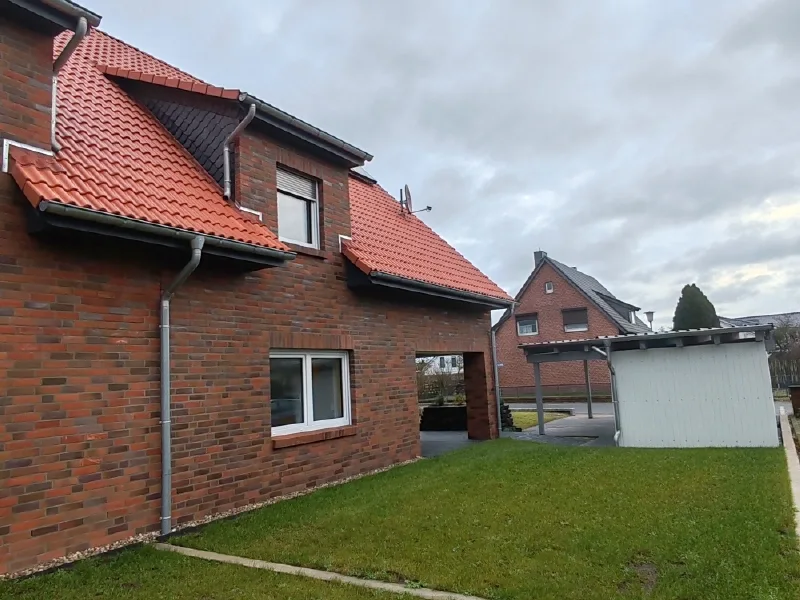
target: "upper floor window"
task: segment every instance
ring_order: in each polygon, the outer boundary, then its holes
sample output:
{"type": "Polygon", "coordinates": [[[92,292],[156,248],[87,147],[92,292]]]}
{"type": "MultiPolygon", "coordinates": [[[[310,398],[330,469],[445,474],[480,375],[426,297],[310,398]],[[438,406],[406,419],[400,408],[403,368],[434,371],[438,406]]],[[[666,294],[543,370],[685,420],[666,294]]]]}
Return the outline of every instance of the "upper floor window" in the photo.
{"type": "Polygon", "coordinates": [[[563,323],[565,332],[573,332],[588,331],[588,312],[586,308],[581,308],[579,309],[568,309],[562,311],[563,323]]]}
{"type": "Polygon", "coordinates": [[[538,318],[537,314],[532,316],[526,316],[517,318],[517,331],[518,335],[523,336],[538,335],[538,318]]]}
{"type": "Polygon", "coordinates": [[[637,323],[636,318],[636,312],[632,310],[630,311],[629,312],[629,317],[630,323],[635,324],[637,323]]]}
{"type": "Polygon", "coordinates": [[[318,186],[315,180],[278,168],[277,173],[278,230],[279,240],[319,249],[319,209],[318,186]]]}
{"type": "Polygon", "coordinates": [[[349,425],[351,412],[348,367],[348,356],[346,352],[322,352],[283,351],[270,353],[271,407],[272,435],[288,434],[311,430],[349,425]]]}
{"type": "Polygon", "coordinates": [[[553,293],[554,289],[553,282],[549,281],[545,283],[545,293],[549,294],[553,293]]]}

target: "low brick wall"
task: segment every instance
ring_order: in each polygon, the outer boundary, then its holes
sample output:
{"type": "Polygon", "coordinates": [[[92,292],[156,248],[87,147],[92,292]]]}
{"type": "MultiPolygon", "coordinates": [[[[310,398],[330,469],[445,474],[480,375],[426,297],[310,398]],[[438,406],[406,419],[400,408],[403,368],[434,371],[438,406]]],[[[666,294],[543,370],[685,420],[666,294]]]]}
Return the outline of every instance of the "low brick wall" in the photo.
{"type": "Polygon", "coordinates": [[[467,408],[465,404],[458,406],[428,406],[423,409],[421,418],[420,427],[421,431],[467,431],[467,408]]]}

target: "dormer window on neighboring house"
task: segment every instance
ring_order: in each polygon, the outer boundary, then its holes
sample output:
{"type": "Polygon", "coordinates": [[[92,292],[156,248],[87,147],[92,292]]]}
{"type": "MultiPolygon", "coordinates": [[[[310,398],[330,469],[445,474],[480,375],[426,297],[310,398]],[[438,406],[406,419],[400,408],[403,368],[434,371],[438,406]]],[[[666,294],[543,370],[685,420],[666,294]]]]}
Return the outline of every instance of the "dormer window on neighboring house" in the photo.
{"type": "Polygon", "coordinates": [[[588,330],[588,312],[586,308],[580,308],[578,309],[568,309],[562,311],[563,323],[565,332],[579,332],[588,330]]]}
{"type": "Polygon", "coordinates": [[[554,289],[553,282],[549,281],[545,283],[545,294],[549,294],[553,293],[554,289]]]}
{"type": "Polygon", "coordinates": [[[316,180],[279,168],[277,168],[278,234],[281,241],[319,249],[319,207],[318,186],[316,180]]]}
{"type": "Polygon", "coordinates": [[[629,312],[629,319],[631,324],[636,324],[636,312],[632,310],[630,311],[629,312]]]}

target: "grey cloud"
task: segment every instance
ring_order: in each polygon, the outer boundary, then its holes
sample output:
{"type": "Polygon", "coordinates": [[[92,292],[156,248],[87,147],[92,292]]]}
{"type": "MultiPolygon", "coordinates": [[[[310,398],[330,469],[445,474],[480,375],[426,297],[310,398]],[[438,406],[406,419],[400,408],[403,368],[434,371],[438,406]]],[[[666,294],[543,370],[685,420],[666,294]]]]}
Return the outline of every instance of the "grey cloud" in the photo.
{"type": "Polygon", "coordinates": [[[756,4],[750,11],[743,14],[739,23],[729,31],[727,35],[723,38],[723,42],[726,47],[734,50],[751,48],[755,46],[764,46],[768,48],[776,48],[794,58],[800,55],[800,39],[797,34],[800,29],[800,5],[794,0],[765,0],[756,4]]]}
{"type": "Polygon", "coordinates": [[[435,210],[421,217],[512,294],[532,269],[532,251],[541,247],[560,260],[587,270],[627,301],[657,309],[667,325],[682,284],[692,280],[707,288],[713,276],[737,265],[766,264],[782,271],[786,285],[767,296],[747,295],[736,282],[716,291],[727,313],[796,310],[800,289],[800,265],[790,241],[761,224],[744,233],[729,226],[776,194],[799,193],[800,83],[795,70],[800,53],[800,5],[794,0],[709,0],[705,2],[552,2],[548,0],[341,0],[285,0],[263,3],[174,0],[156,5],[108,0],[89,4],[105,16],[105,29],[213,83],[244,89],[375,154],[369,169],[390,192],[409,183],[417,206],[432,205],[435,210]],[[160,11],[156,20],[145,7],[160,11]]]}

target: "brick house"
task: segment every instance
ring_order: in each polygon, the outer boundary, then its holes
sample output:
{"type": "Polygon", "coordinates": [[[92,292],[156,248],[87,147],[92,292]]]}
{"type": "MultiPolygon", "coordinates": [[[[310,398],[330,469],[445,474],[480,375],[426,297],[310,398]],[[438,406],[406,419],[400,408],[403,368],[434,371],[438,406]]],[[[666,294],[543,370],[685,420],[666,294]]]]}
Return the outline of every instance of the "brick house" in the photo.
{"type": "Polygon", "coordinates": [[[0,0],[0,136],[3,140],[3,172],[0,176],[0,370],[0,574],[149,532],[167,532],[187,522],[410,459],[420,452],[414,359],[420,355],[463,355],[470,437],[486,440],[498,434],[490,363],[490,310],[510,306],[511,298],[365,174],[353,171],[372,157],[365,152],[246,93],[211,86],[95,29],[101,17],[66,0],[0,0]]]}
{"type": "MultiPolygon", "coordinates": [[[[555,260],[541,250],[534,253],[534,269],[517,294],[513,308],[507,309],[493,328],[496,338],[501,394],[505,397],[534,395],[535,384],[532,365],[527,363],[519,344],[532,341],[553,341],[590,338],[601,336],[645,332],[650,330],[637,316],[638,307],[620,300],[594,278],[576,269],[555,260]]],[[[552,396],[585,392],[585,376],[582,362],[550,362],[541,366],[543,392],[552,396]]],[[[605,363],[593,361],[589,364],[592,389],[606,394],[610,384],[608,371],[605,363]]]]}

